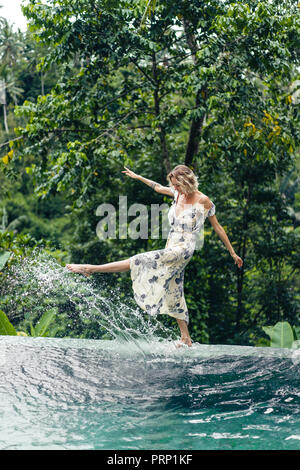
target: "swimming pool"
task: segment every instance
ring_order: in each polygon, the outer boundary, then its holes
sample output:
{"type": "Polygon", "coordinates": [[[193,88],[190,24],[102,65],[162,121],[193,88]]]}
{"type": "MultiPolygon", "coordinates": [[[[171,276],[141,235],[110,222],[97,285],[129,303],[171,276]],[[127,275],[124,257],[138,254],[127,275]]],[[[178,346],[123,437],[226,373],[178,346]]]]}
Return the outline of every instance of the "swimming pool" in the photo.
{"type": "Polygon", "coordinates": [[[176,349],[172,341],[140,341],[132,342],[118,341],[0,336],[0,449],[101,449],[132,450],[147,449],[226,450],[254,449],[291,450],[300,449],[300,404],[299,377],[300,361],[299,350],[194,344],[192,348],[176,349]]]}

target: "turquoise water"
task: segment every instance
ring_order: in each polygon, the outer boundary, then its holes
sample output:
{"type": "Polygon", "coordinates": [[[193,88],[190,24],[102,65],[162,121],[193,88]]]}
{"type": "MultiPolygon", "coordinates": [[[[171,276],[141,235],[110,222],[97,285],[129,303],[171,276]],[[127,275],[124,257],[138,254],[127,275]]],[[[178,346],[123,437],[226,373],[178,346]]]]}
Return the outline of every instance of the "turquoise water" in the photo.
{"type": "Polygon", "coordinates": [[[192,348],[184,347],[177,350],[174,341],[179,331],[164,326],[158,319],[146,316],[126,299],[122,303],[109,275],[96,283],[79,275],[71,274],[48,255],[38,252],[33,256],[14,264],[6,275],[7,282],[2,290],[7,297],[4,311],[13,317],[18,311],[35,325],[43,313],[51,307],[58,312],[53,326],[63,326],[60,336],[81,335],[81,328],[93,327],[92,331],[100,337],[104,332],[112,340],[41,338],[14,336],[0,336],[0,449],[91,449],[142,450],[224,450],[254,449],[287,450],[300,449],[300,350],[193,344],[192,348]]]}
{"type": "Polygon", "coordinates": [[[113,341],[18,337],[0,336],[0,449],[157,449],[227,449],[232,450],[245,449],[300,450],[300,402],[299,381],[300,358],[297,351],[283,349],[206,345],[194,344],[192,348],[176,349],[172,341],[113,341]]]}

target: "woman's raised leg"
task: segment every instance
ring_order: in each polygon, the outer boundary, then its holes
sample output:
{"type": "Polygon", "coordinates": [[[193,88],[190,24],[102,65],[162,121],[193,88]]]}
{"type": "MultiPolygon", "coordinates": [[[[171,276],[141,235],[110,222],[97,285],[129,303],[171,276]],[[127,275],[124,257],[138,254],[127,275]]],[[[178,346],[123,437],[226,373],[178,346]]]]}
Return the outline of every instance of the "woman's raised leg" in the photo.
{"type": "Polygon", "coordinates": [[[94,273],[101,272],[101,273],[110,272],[124,272],[130,270],[130,258],[124,260],[105,264],[101,265],[77,264],[66,264],[66,268],[73,272],[82,274],[88,277],[89,276],[94,273]]]}

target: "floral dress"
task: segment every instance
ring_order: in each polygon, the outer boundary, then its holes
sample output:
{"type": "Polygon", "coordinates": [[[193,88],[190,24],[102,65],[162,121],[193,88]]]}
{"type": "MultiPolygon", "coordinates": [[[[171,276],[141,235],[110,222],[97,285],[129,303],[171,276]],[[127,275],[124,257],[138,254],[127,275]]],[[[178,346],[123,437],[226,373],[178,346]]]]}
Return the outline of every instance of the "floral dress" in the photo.
{"type": "Polygon", "coordinates": [[[204,223],[207,216],[213,216],[215,213],[215,206],[213,202],[210,209],[205,209],[204,205],[200,203],[190,205],[176,217],[176,208],[178,196],[178,192],[171,188],[174,195],[174,200],[169,210],[168,215],[169,222],[171,227],[168,236],[166,245],[164,249],[151,251],[134,255],[130,259],[130,266],[132,283],[134,294],[134,298],[138,305],[150,315],[167,314],[178,319],[185,320],[188,324],[189,320],[188,311],[184,295],[184,270],[191,258],[195,249],[197,236],[203,228],[204,223]]]}

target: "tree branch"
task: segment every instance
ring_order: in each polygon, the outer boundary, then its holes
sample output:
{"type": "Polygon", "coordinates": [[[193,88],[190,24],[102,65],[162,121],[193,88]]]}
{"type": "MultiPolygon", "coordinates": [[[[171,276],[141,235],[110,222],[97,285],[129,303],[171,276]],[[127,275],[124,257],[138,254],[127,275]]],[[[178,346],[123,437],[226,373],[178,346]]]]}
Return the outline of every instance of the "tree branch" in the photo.
{"type": "Polygon", "coordinates": [[[23,138],[23,136],[18,137],[13,139],[10,139],[10,140],[1,144],[0,143],[0,148],[4,147],[5,146],[10,144],[10,142],[13,142],[19,140],[23,138]]]}
{"type": "Polygon", "coordinates": [[[153,80],[151,76],[146,73],[132,58],[131,61],[140,71],[147,79],[148,80],[155,86],[156,86],[155,80],[153,80]]]}

